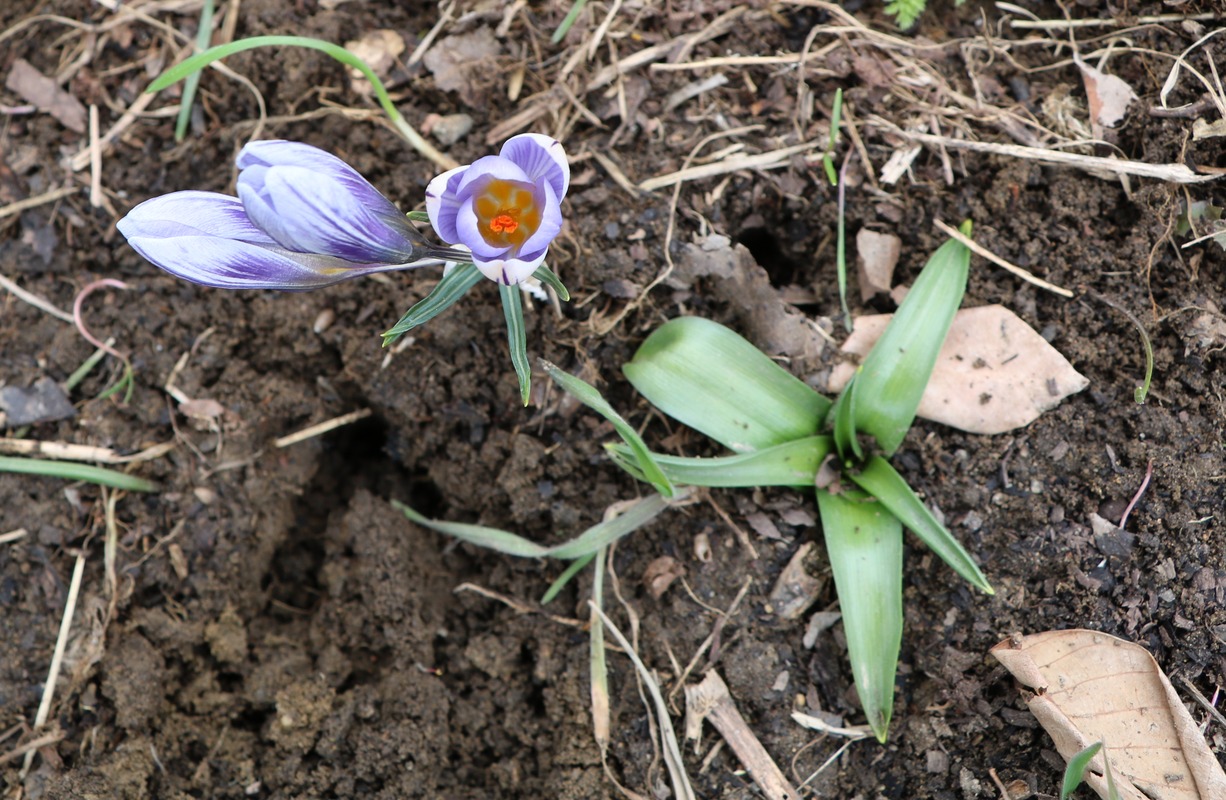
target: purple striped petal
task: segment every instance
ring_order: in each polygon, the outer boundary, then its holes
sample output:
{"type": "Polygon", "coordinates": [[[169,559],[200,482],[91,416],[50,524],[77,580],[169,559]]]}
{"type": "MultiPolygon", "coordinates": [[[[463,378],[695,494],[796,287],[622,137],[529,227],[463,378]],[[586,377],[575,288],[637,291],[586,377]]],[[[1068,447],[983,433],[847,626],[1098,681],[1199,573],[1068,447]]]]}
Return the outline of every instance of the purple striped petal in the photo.
{"type": "MultiPolygon", "coordinates": [[[[271,166],[254,165],[242,171],[238,183],[239,197],[252,221],[286,249],[306,253],[317,253],[355,262],[384,262],[403,263],[414,260],[414,244],[422,238],[392,206],[392,214],[374,213],[366,203],[366,193],[350,193],[348,185],[337,180],[334,175],[300,166],[271,166]]],[[[379,196],[383,203],[390,207],[390,203],[379,196]]]]}
{"type": "Polygon", "coordinates": [[[515,136],[505,142],[499,155],[522,168],[534,184],[546,179],[552,187],[559,201],[565,196],[569,187],[570,169],[564,150],[560,142],[542,134],[530,133],[515,136]]]}
{"type": "Polygon", "coordinates": [[[319,288],[362,275],[404,267],[385,264],[357,267],[335,258],[270,249],[246,242],[201,235],[188,235],[163,238],[138,236],[129,236],[128,243],[142,256],[170,274],[197,284],[224,289],[272,289],[288,291],[301,291],[319,288]]]}
{"type": "Polygon", "coordinates": [[[483,275],[497,282],[510,285],[519,284],[531,276],[544,260],[545,254],[541,253],[538,257],[530,261],[516,258],[488,260],[488,261],[475,260],[474,264],[483,275]]]}
{"type": "Polygon", "coordinates": [[[468,166],[461,166],[448,171],[431,180],[426,189],[426,210],[432,226],[439,237],[445,242],[456,243],[460,241],[456,228],[456,218],[459,208],[459,201],[456,195],[456,190],[468,166]]]}
{"type": "Polygon", "coordinates": [[[249,242],[254,244],[275,245],[274,241],[252,223],[240,202],[234,197],[204,191],[181,191],[147,200],[134,207],[117,225],[117,229],[128,239],[138,236],[144,238],[164,238],[187,235],[204,235],[249,242]]]}
{"type": "Polygon", "coordinates": [[[310,171],[333,182],[343,188],[343,193],[351,197],[374,213],[392,216],[399,214],[394,205],[353,168],[335,155],[307,144],[282,140],[254,141],[243,147],[235,161],[240,171],[253,167],[299,167],[310,171]]]}

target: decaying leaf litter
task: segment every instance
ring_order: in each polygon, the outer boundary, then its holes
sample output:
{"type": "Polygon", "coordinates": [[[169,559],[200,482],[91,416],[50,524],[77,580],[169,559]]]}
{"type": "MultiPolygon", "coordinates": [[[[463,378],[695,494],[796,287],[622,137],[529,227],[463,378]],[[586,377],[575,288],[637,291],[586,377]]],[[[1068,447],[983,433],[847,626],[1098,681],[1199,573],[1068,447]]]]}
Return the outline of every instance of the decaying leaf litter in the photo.
{"type": "MultiPolygon", "coordinates": [[[[1090,8],[1069,25],[1058,8],[933,9],[913,37],[892,32],[876,10],[793,3],[765,10],[718,4],[590,8],[558,47],[547,42],[567,8],[294,8],[251,1],[219,4],[213,42],[276,32],[355,42],[375,30],[396,30],[407,46],[387,76],[409,122],[469,115],[473,129],[444,151],[460,162],[517,132],[541,129],[566,141],[576,178],[556,266],[573,290],[571,305],[537,307],[529,319],[536,354],[602,385],[623,411],[637,407],[616,369],[664,317],[698,313],[730,324],[810,378],[838,361],[825,338],[842,339],[834,277],[835,192],[821,171],[832,93],[843,87],[848,226],[900,237],[902,284],[943,238],[931,221],[974,218],[979,245],[1058,288],[1094,290],[1135,313],[1154,340],[1156,381],[1144,408],[1131,399],[1145,364],[1135,329],[1111,307],[1080,295],[1072,301],[976,260],[965,306],[1000,304],[1015,312],[1090,380],[1090,387],[1019,431],[990,438],[927,424],[909,435],[899,466],[982,563],[999,594],[976,599],[909,545],[902,674],[890,744],[854,743],[805,784],[844,744],[792,722],[796,710],[845,726],[859,722],[828,580],[817,589],[814,624],[782,622],[767,599],[786,563],[815,534],[808,497],[788,492],[719,493],[622,543],[613,559],[625,607],[639,622],[635,648],[669,697],[692,658],[689,683],[716,667],[748,728],[793,783],[825,796],[967,797],[1054,791],[1063,764],[985,651],[1009,633],[1087,626],[1144,644],[1174,681],[1211,699],[1223,681],[1223,410],[1221,368],[1222,255],[1200,229],[1172,240],[1184,204],[1214,197],[1222,139],[1200,136],[1222,118],[1210,8],[1142,8],[1123,25],[1090,8]],[[489,65],[472,70],[469,95],[440,87],[424,56],[460,35],[494,41],[489,65]],[[1125,81],[1139,98],[1115,127],[1094,132],[1081,63],[1125,81]],[[638,581],[661,554],[686,568],[657,601],[638,581]],[[1152,461],[1152,479],[1123,528],[1116,528],[1152,461]]],[[[306,295],[221,295],[170,283],[122,248],[109,228],[122,210],[154,193],[192,187],[226,191],[233,154],[250,135],[301,139],[341,153],[393,198],[414,198],[437,169],[389,130],[341,69],[304,52],[253,52],[204,77],[190,137],[173,145],[174,96],[139,93],[194,37],[199,5],[134,4],[116,10],[63,1],[46,9],[69,22],[3,12],[5,72],[21,57],[98,117],[82,136],[16,93],[5,96],[3,277],[61,311],[95,278],[120,277],[135,290],[95,293],[84,308],[91,330],[132,356],[138,388],[128,403],[95,399],[121,375],[109,359],[72,392],[76,418],[34,425],[22,438],[143,455],[130,470],[163,485],[157,496],[107,495],[92,485],[0,474],[4,628],[1,743],[6,789],[35,796],[308,793],[616,797],[592,738],[584,641],[571,629],[452,588],[468,580],[530,605],[557,573],[445,543],[408,525],[386,503],[405,498],[439,516],[509,527],[541,542],[562,541],[634,489],[598,457],[611,431],[550,393],[522,412],[497,339],[497,301],[488,296],[387,354],[373,335],[429,289],[424,275],[306,295]],[[76,563],[80,585],[55,693],[35,725],[76,563]],[[373,416],[286,448],[276,438],[367,408],[373,416]],[[193,417],[169,388],[223,410],[193,417]]],[[[6,291],[0,316],[6,387],[63,380],[95,351],[69,324],[6,291]]],[[[626,789],[644,795],[665,779],[628,662],[611,652],[609,770],[626,789]]],[[[705,752],[684,763],[698,796],[749,796],[751,779],[708,729],[705,752]]],[[[585,617],[590,581],[582,576],[548,614],[585,617]]],[[[631,418],[690,455],[701,439],[656,420],[631,418]]],[[[827,573],[819,546],[803,564],[820,581],[827,573]]],[[[1209,721],[1205,741],[1220,755],[1223,730],[1209,721]]]]}

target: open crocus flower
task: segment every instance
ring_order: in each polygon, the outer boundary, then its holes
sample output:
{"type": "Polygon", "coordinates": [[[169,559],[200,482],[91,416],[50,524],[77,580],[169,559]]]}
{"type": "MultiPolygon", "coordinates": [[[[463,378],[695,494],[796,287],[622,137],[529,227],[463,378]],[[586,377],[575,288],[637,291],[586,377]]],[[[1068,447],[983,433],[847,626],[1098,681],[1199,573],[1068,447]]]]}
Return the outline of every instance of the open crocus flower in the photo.
{"type": "Polygon", "coordinates": [[[426,209],[435,232],[447,243],[471,249],[471,260],[484,275],[503,284],[518,284],[529,278],[544,261],[548,247],[563,226],[560,204],[569,187],[570,169],[560,142],[540,134],[522,134],[508,139],[497,156],[483,157],[471,164],[445,172],[431,181],[426,191],[426,209]]]}
{"type": "Polygon", "coordinates": [[[210,192],[182,191],[151,199],[135,207],[116,225],[131,246],[147,259],[172,275],[203,285],[229,289],[274,289],[294,291],[313,289],[370,273],[411,268],[424,260],[469,261],[467,252],[431,245],[396,207],[350,166],[329,153],[302,143],[273,140],[248,143],[239,153],[238,198],[210,192]]]}

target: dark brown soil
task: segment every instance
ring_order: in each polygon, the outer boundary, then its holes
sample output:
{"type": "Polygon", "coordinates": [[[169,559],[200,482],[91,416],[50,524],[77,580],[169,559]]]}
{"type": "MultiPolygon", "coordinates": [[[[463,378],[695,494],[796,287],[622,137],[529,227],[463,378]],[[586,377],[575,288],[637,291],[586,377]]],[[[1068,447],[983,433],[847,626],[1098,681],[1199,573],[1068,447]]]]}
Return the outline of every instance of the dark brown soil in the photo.
{"type": "MultiPolygon", "coordinates": [[[[598,798],[622,796],[604,773],[590,723],[587,631],[565,621],[585,616],[592,581],[583,575],[543,614],[526,614],[459,586],[469,582],[532,606],[565,565],[515,559],[456,544],[410,524],[389,502],[399,499],[432,516],[502,527],[545,543],[571,537],[598,520],[608,505],[644,491],[603,458],[611,428],[560,400],[538,373],[532,407],[519,406],[496,290],[485,283],[388,360],[377,336],[436,282],[432,268],[300,295],[207,290],[175,280],[140,259],[114,230],[115,218],[149,196],[181,189],[230,190],[234,155],[252,133],[254,96],[227,77],[207,72],[191,136],[176,146],[170,116],[140,117],[101,161],[105,206],[90,206],[87,169],[72,175],[63,163],[89,143],[48,114],[6,113],[0,138],[0,207],[75,181],[83,191],[0,220],[0,272],[65,310],[91,280],[120,278],[129,289],[96,291],[84,304],[89,328],[131,356],[137,385],[129,403],[95,399],[116,375],[111,359],[72,392],[77,415],[23,432],[32,439],[112,447],[128,454],[170,440],[174,449],[133,469],[163,490],[119,496],[118,593],[109,594],[103,553],[105,496],[96,486],[0,472],[0,532],[28,531],[0,548],[0,756],[50,731],[62,733],[21,776],[21,756],[0,764],[6,798],[598,798]],[[52,713],[42,731],[32,732],[78,552],[86,553],[84,578],[52,713]],[[361,407],[374,410],[367,420],[281,450],[272,439],[361,407]],[[185,417],[163,387],[172,374],[179,391],[225,408],[205,425],[185,417]],[[325,310],[336,320],[319,334],[312,327],[325,310]]],[[[1137,332],[1124,315],[1086,293],[1065,301],[976,258],[965,304],[1004,303],[1041,331],[1091,380],[1090,388],[1012,435],[981,437],[919,422],[894,462],[980,562],[998,594],[979,596],[914,540],[908,540],[905,631],[890,743],[859,742],[805,789],[816,797],[998,798],[991,774],[1053,796],[1063,764],[987,648],[1012,633],[1087,626],[1145,644],[1176,684],[1211,696],[1226,683],[1226,408],[1222,333],[1206,332],[1203,311],[1226,307],[1226,257],[1212,242],[1182,250],[1167,235],[1184,199],[1223,201],[1220,185],[1113,181],[1020,159],[949,151],[950,184],[939,152],[925,149],[902,182],[877,192],[855,172],[846,198],[849,233],[867,225],[902,236],[901,281],[910,281],[941,238],[930,221],[973,219],[982,245],[1059,285],[1091,289],[1138,315],[1154,340],[1156,381],[1146,406],[1131,401],[1145,364],[1137,332]],[[1153,463],[1153,478],[1122,533],[1094,536],[1091,514],[1117,521],[1153,463]]],[[[662,271],[672,189],[631,195],[593,157],[608,155],[633,182],[677,170],[700,139],[725,127],[763,126],[706,148],[742,141],[750,154],[795,144],[795,66],[724,67],[728,84],[668,111],[668,95],[709,73],[632,70],[622,86],[633,120],[618,117],[619,96],[583,85],[608,59],[700,29],[735,3],[625,4],[593,63],[582,62],[570,86],[604,126],[562,99],[529,128],[561,135],[575,165],[567,228],[550,257],[575,299],[528,310],[529,351],[597,382],[655,445],[693,454],[710,447],[650,414],[621,377],[619,367],[657,324],[677,314],[703,314],[753,335],[756,310],[702,279],[690,291],[659,287],[604,335],[596,334],[662,271]]],[[[799,783],[838,749],[790,721],[797,700],[862,723],[838,625],[805,648],[804,625],[773,616],[766,595],[799,544],[821,539],[811,493],[718,491],[712,499],[755,538],[753,561],[709,502],[669,512],[619,545],[614,561],[621,594],[641,619],[640,652],[668,689],[745,582],[753,586],[722,632],[715,662],[754,733],[799,783]],[[641,582],[647,564],[666,554],[683,564],[686,577],[656,601],[641,582]],[[781,538],[761,538],[745,519],[756,512],[775,524],[781,538]],[[708,535],[714,558],[696,557],[697,534],[708,535]]],[[[833,248],[837,196],[817,164],[798,157],[787,167],[686,183],[680,192],[674,248],[711,228],[745,244],[772,279],[814,317],[838,317],[833,248]]],[[[110,128],[182,45],[139,17],[90,34],[39,12],[99,25],[118,17],[88,0],[55,0],[0,9],[0,70],[22,58],[51,75],[89,54],[66,87],[110,128]]],[[[462,99],[416,65],[396,88],[407,119],[466,111],[476,128],[448,152],[463,164],[490,151],[484,137],[545,88],[605,14],[589,10],[563,45],[547,43],[569,4],[537,2],[515,14],[498,60],[462,99]],[[522,99],[507,101],[506,73],[527,65],[522,99]]],[[[401,31],[412,49],[439,17],[433,3],[246,0],[235,36],[290,32],[344,43],[378,27],[401,31]]],[[[437,170],[379,123],[327,114],[267,124],[261,136],[302,140],[337,152],[408,209],[437,170]]],[[[1222,139],[1190,140],[1191,119],[1151,116],[1171,59],[1133,52],[1109,63],[1142,97],[1114,133],[1119,156],[1140,161],[1226,168],[1222,139]]],[[[66,379],[94,350],[74,327],[0,292],[0,386],[66,379]]],[[[340,104],[367,109],[340,66],[311,51],[261,50],[226,62],[260,88],[274,118],[340,104]]],[[[611,771],[624,786],[649,797],[667,784],[628,660],[613,654],[611,771]]],[[[895,149],[868,116],[911,126],[910,111],[847,64],[846,49],[807,78],[817,107],[807,139],[822,131],[835,88],[844,87],[876,169],[895,149]]],[[[681,58],[797,53],[826,11],[787,3],[745,13],[730,30],[681,58]]],[[[1066,52],[1037,47],[974,69],[1010,97],[1085,96],[1066,52]]],[[[686,764],[700,798],[760,796],[727,748],[701,765],[716,736],[710,729],[686,764]]],[[[973,40],[1000,15],[992,5],[936,3],[918,33],[930,41],[973,40]]],[[[1202,34],[1174,23],[1131,30],[1132,46],[1178,55],[1202,34]]],[[[972,95],[965,55],[954,47],[928,59],[947,82],[972,95]]],[[[498,26],[503,6],[493,4],[443,33],[498,26]]],[[[145,7],[152,16],[194,37],[197,16],[145,7]]],[[[1078,18],[1111,17],[1115,4],[1078,2],[1078,18]]],[[[1223,52],[1220,36],[1192,56],[1199,70],[1223,52]]],[[[1170,105],[1195,102],[1199,88],[1183,81],[1170,105]]],[[[1226,732],[1210,722],[1207,740],[1222,759],[1226,732]]],[[[1127,14],[1171,13],[1155,2],[1126,4],[1127,14]]],[[[855,13],[890,31],[875,1],[855,13]]],[[[610,591],[605,603],[623,626],[628,618],[610,591]]],[[[809,571],[828,577],[820,546],[809,571]]],[[[829,580],[817,607],[835,601],[829,580]]],[[[1008,141],[982,125],[980,138],[1008,141]]]]}

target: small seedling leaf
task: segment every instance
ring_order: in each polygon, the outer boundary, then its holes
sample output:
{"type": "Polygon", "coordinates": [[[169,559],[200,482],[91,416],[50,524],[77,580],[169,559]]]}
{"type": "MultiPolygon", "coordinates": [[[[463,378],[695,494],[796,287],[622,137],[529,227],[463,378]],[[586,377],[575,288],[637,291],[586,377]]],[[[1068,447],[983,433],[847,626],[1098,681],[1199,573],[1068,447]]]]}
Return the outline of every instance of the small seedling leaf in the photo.
{"type": "Polygon", "coordinates": [[[0,472],[37,475],[76,481],[83,481],[128,491],[155,492],[159,490],[159,485],[151,481],[105,468],[73,462],[9,456],[0,456],[0,472]]]}
{"type": "Polygon", "coordinates": [[[1061,800],[1067,800],[1083,781],[1086,772],[1094,756],[1102,749],[1103,743],[1098,742],[1078,752],[1069,759],[1063,776],[1061,792],[1060,796],[1061,800]]]}

